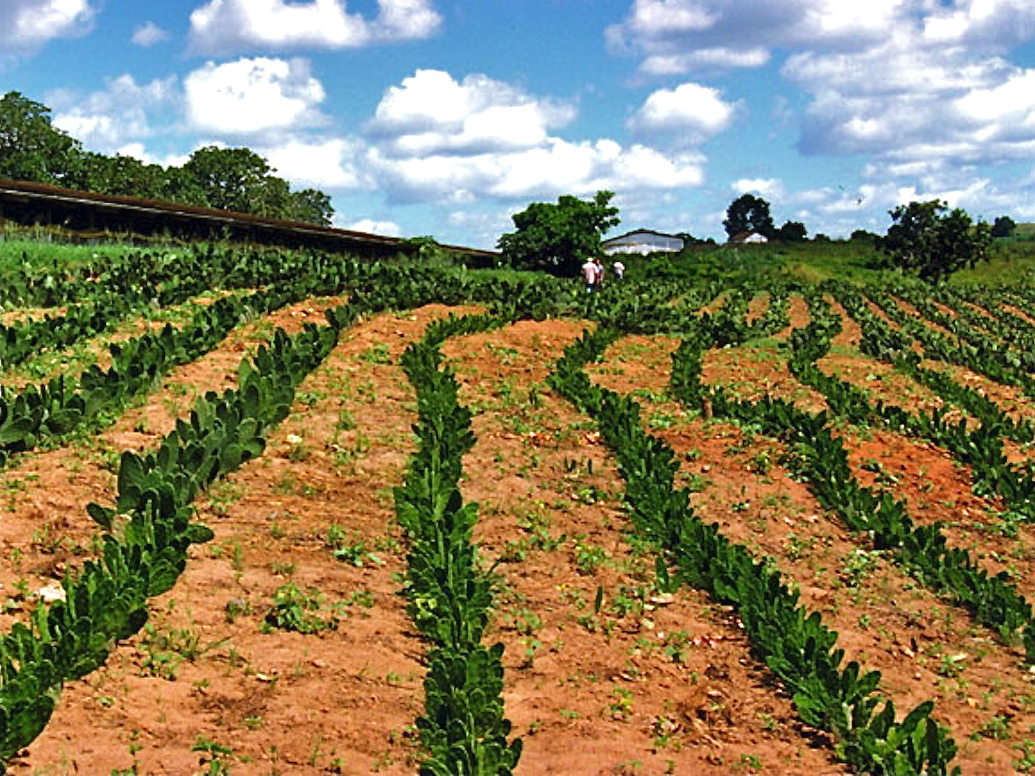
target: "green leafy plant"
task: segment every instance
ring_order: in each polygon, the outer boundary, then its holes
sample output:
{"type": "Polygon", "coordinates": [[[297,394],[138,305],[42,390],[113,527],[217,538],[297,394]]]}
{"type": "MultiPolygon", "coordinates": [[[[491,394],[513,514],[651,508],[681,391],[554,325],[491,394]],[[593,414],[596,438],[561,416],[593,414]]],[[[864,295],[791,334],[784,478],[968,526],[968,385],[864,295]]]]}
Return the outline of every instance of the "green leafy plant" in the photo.
{"type": "Polygon", "coordinates": [[[339,618],[333,612],[329,612],[324,597],[318,590],[311,588],[304,591],[292,583],[280,587],[275,591],[272,604],[263,621],[265,628],[286,630],[309,634],[338,627],[339,618]]]}

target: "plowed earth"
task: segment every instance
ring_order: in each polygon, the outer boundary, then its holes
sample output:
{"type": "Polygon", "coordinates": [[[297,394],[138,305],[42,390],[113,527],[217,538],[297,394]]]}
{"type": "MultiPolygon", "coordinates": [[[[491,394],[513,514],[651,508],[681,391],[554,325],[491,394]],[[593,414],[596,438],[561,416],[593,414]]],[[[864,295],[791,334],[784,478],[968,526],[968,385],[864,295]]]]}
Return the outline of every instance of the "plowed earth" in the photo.
{"type": "MultiPolygon", "coordinates": [[[[171,592],[153,601],[148,625],[87,679],[67,684],[46,731],[9,767],[13,774],[412,774],[417,768],[412,724],[423,708],[424,644],[409,624],[399,591],[406,553],[393,515],[392,488],[401,482],[414,444],[415,396],[397,361],[434,318],[475,310],[429,306],[408,313],[375,316],[348,329],[326,362],[302,383],[291,415],[270,437],[265,454],[216,485],[197,502],[199,518],[216,531],[213,542],[193,547],[186,571],[171,592]],[[321,605],[318,614],[336,627],[305,635],[263,626],[275,595],[289,583],[321,605]]],[[[621,503],[623,485],[592,421],[551,392],[544,383],[554,362],[587,325],[579,320],[522,323],[449,341],[442,349],[474,414],[475,448],[465,457],[464,496],[481,504],[476,537],[484,563],[495,564],[502,585],[488,639],[505,643],[505,709],[525,747],[517,774],[803,774],[826,776],[845,773],[825,736],[798,723],[789,699],[748,646],[736,616],[698,591],[658,592],[653,555],[631,536],[621,503]]],[[[933,594],[823,510],[782,465],[781,444],[672,403],[666,389],[674,338],[626,337],[589,370],[596,382],[640,398],[645,425],[679,452],[696,511],[760,557],[769,557],[839,635],[847,656],[882,672],[881,690],[903,711],[929,698],[959,745],[964,774],[1006,774],[1035,761],[1035,689],[1018,649],[1002,645],[962,611],[933,594]]],[[[278,325],[293,331],[335,300],[312,300],[238,329],[214,352],[180,369],[105,432],[62,448],[22,456],[0,474],[0,597],[3,628],[26,616],[35,592],[96,552],[98,530],[84,510],[88,501],[112,502],[118,453],[152,448],[201,392],[232,387],[238,363],[278,325]]],[[[989,569],[1006,570],[1025,596],[1035,596],[1035,534],[1026,526],[1010,537],[993,504],[972,495],[968,471],[932,446],[879,430],[841,428],[859,480],[892,489],[919,522],[944,521],[952,543],[969,548],[989,569]]],[[[825,401],[788,374],[781,344],[791,329],[770,339],[709,353],[703,376],[750,399],[772,392],[817,412],[825,401]]],[[[822,367],[914,411],[937,405],[937,398],[858,353],[858,329],[848,322],[822,367]]],[[[1023,399],[971,376],[969,381],[1024,416],[1023,399]]],[[[794,298],[791,326],[807,323],[806,307],[794,298]]]]}

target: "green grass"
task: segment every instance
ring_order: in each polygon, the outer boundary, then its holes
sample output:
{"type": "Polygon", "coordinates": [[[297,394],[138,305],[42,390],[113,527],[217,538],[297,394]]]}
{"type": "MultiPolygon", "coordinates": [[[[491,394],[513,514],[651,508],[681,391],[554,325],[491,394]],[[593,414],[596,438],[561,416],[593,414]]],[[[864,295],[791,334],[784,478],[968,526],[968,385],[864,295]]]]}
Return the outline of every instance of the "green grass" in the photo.
{"type": "Polygon", "coordinates": [[[0,273],[30,268],[42,268],[56,264],[72,266],[86,264],[100,257],[110,260],[119,259],[128,254],[140,251],[138,247],[122,244],[86,245],[65,244],[44,239],[32,239],[22,236],[11,236],[0,230],[0,273]]]}
{"type": "Polygon", "coordinates": [[[657,255],[650,257],[631,256],[626,258],[627,276],[634,279],[696,278],[705,281],[723,280],[731,282],[764,278],[805,282],[818,282],[832,277],[863,280],[878,278],[881,272],[868,267],[876,253],[874,247],[863,241],[826,241],[821,242],[755,244],[732,246],[722,244],[694,246],[676,255],[657,255]]]}
{"type": "MultiPolygon", "coordinates": [[[[816,283],[831,279],[865,282],[880,282],[882,278],[899,275],[895,271],[874,268],[877,260],[883,257],[879,250],[864,240],[832,240],[819,242],[758,244],[731,246],[722,244],[695,246],[676,255],[632,256],[625,259],[628,277],[638,279],[695,278],[705,281],[765,280],[816,283]]],[[[1017,236],[993,241],[990,261],[953,274],[949,282],[953,284],[976,283],[990,285],[1012,284],[1023,278],[1035,277],[1035,224],[1019,224],[1017,236]]]]}
{"type": "Polygon", "coordinates": [[[972,283],[993,286],[1012,285],[1020,281],[1030,281],[1035,271],[1035,224],[1018,224],[1018,236],[997,239],[993,241],[990,261],[978,265],[973,269],[965,269],[953,274],[949,282],[954,285],[972,283]]]}

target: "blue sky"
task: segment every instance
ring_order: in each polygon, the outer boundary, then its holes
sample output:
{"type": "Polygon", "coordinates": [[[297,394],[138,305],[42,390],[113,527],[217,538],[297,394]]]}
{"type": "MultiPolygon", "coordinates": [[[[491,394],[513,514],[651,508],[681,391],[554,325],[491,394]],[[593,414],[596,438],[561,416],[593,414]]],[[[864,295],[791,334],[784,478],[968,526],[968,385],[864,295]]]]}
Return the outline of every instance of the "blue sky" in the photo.
{"type": "Polygon", "coordinates": [[[442,242],[489,248],[513,226],[509,216],[533,202],[612,189],[623,221],[610,235],[641,227],[720,238],[726,206],[744,191],[765,196],[777,223],[799,219],[810,232],[846,237],[856,227],[884,233],[890,208],[909,200],[940,198],[989,221],[1004,213],[1019,221],[1035,220],[1035,5],[1031,0],[265,0],[196,0],[140,3],[127,0],[4,0],[0,6],[0,93],[15,90],[52,108],[54,122],[96,152],[129,154],[153,163],[179,164],[202,145],[246,146],[263,155],[294,187],[315,186],[332,195],[338,226],[401,236],[432,235],[442,242]]]}

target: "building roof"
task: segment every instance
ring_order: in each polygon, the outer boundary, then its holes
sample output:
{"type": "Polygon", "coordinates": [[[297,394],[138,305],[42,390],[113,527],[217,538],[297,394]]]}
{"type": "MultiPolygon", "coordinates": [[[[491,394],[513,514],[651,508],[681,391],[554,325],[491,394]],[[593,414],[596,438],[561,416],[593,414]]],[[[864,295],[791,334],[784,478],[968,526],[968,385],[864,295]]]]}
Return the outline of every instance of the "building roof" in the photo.
{"type": "Polygon", "coordinates": [[[759,232],[751,230],[746,230],[730,237],[728,242],[733,243],[768,242],[768,238],[759,232]]]}
{"type": "Polygon", "coordinates": [[[614,243],[635,235],[649,235],[682,241],[684,239],[679,235],[665,233],[649,229],[641,228],[626,233],[609,239],[603,240],[603,244],[614,243]]]}
{"type": "MultiPolygon", "coordinates": [[[[107,227],[144,233],[154,231],[171,231],[179,227],[235,230],[254,239],[292,239],[317,247],[353,250],[362,253],[386,254],[415,251],[416,247],[405,239],[307,223],[270,218],[185,204],[74,190],[48,184],[0,179],[0,218],[16,220],[18,215],[28,217],[30,223],[60,223],[70,220],[96,224],[97,228],[107,227]]],[[[446,249],[487,261],[498,259],[499,253],[459,246],[441,245],[446,249]]]]}

